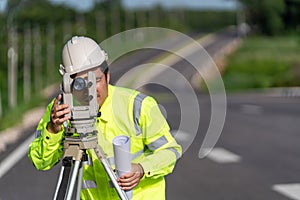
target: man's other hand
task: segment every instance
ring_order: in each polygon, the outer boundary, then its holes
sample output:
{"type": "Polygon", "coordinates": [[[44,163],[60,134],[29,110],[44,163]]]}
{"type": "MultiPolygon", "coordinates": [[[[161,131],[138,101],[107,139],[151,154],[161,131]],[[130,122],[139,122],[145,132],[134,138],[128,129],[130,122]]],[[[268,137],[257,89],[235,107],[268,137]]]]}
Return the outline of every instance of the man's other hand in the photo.
{"type": "Polygon", "coordinates": [[[130,190],[132,189],[139,184],[141,178],[143,177],[144,173],[143,167],[139,164],[132,164],[130,172],[125,174],[121,176],[118,180],[119,185],[121,186],[123,190],[130,190]]]}

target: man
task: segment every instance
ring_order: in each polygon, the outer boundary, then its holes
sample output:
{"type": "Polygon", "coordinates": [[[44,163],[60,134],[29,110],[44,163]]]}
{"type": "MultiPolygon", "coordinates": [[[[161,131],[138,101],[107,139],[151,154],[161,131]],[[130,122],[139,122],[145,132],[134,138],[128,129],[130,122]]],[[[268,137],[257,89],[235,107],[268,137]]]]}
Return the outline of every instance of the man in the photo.
{"type": "MultiPolygon", "coordinates": [[[[63,49],[62,56],[62,64],[60,70],[61,74],[67,73],[71,73],[73,78],[78,77],[86,78],[87,71],[92,71],[96,74],[97,88],[97,100],[100,107],[98,112],[102,115],[97,117],[95,126],[98,132],[98,143],[103,149],[108,159],[113,158],[113,150],[112,141],[115,136],[122,135],[130,136],[132,160],[132,166],[130,172],[118,178],[118,182],[122,189],[127,190],[133,189],[133,200],[148,199],[153,199],[158,200],[165,199],[165,183],[164,176],[171,173],[177,160],[181,155],[181,147],[176,142],[170,133],[168,124],[161,113],[154,99],[137,91],[109,85],[110,75],[106,61],[106,53],[98,46],[96,42],[89,38],[76,36],[66,43],[63,49]]],[[[48,170],[59,161],[63,153],[63,142],[65,125],[69,118],[65,115],[71,112],[69,106],[65,104],[61,104],[62,96],[60,95],[49,104],[44,115],[37,128],[36,137],[30,146],[28,156],[38,170],[48,170]]],[[[85,166],[83,176],[83,183],[81,193],[81,199],[119,199],[117,194],[114,188],[110,187],[109,178],[100,162],[95,154],[92,150],[86,150],[91,162],[85,166]]]]}

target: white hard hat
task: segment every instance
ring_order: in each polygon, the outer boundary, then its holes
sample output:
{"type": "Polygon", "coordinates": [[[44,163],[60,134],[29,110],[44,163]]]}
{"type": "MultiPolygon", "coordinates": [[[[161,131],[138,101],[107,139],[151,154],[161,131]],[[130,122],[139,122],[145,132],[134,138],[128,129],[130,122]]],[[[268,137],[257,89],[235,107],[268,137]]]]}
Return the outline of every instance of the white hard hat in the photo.
{"type": "Polygon", "coordinates": [[[100,47],[95,41],[87,37],[79,36],[73,36],[65,45],[62,52],[62,63],[60,66],[60,70],[59,70],[61,74],[67,73],[74,74],[80,72],[105,64],[105,69],[107,66],[106,62],[107,56],[107,55],[100,47]]]}

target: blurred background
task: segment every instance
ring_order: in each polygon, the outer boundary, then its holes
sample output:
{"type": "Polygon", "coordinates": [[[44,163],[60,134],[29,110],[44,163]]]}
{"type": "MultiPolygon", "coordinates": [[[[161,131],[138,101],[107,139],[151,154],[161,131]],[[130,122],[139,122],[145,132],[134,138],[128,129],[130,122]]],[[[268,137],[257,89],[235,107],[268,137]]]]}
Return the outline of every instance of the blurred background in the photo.
{"type": "MultiPolygon", "coordinates": [[[[300,168],[299,155],[300,139],[297,126],[300,116],[299,100],[300,68],[300,0],[184,0],[150,0],[146,1],[132,0],[87,0],[83,1],[67,0],[0,0],[0,137],[3,143],[4,134],[16,126],[25,132],[8,144],[0,144],[0,162],[4,167],[4,161],[33,130],[35,126],[23,127],[22,120],[27,112],[38,107],[44,107],[56,93],[61,77],[57,69],[61,61],[61,50],[64,43],[74,35],[86,35],[100,42],[114,35],[127,30],[143,27],[159,27],[171,29],[185,34],[199,42],[213,59],[221,74],[227,95],[227,114],[222,135],[216,146],[223,151],[212,153],[212,159],[199,159],[197,153],[204,135],[200,135],[179,162],[174,174],[169,176],[168,195],[170,199],[300,199],[300,168]],[[214,156],[239,158],[222,165],[216,165],[224,162],[214,161],[214,156]]],[[[192,69],[186,76],[190,81],[199,97],[199,103],[204,121],[198,132],[205,132],[208,126],[206,120],[211,116],[209,95],[204,82],[189,79],[192,69]]],[[[11,180],[14,185],[18,182],[16,176],[21,170],[16,168],[11,175],[7,174],[0,175],[0,183],[5,187],[6,180],[11,180]]],[[[174,102],[168,102],[162,95],[158,95],[168,113],[173,113],[174,102]]],[[[0,199],[20,199],[13,191],[1,191],[0,199]]],[[[149,52],[139,58],[143,61],[134,65],[149,61],[149,57],[160,57],[162,52],[149,52]]],[[[175,130],[178,117],[167,119],[175,130]]],[[[39,196],[30,195],[24,199],[39,199],[39,196]]],[[[37,175],[32,175],[27,178],[34,182],[37,175]]],[[[128,64],[131,55],[123,61],[128,64]]],[[[175,64],[188,65],[182,61],[175,64]]],[[[31,192],[23,188],[26,194],[31,192]]],[[[41,178],[45,175],[38,174],[41,178]]]]}

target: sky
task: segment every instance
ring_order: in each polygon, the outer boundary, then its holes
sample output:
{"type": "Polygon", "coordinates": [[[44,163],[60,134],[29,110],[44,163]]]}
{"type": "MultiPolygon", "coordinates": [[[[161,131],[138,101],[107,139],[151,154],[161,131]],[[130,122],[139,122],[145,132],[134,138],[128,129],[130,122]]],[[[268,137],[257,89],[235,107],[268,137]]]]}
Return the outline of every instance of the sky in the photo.
{"type": "Polygon", "coordinates": [[[235,5],[234,0],[122,0],[124,5],[127,7],[132,8],[143,7],[147,7],[159,4],[163,6],[168,8],[175,7],[179,7],[200,8],[204,8],[225,9],[235,9],[235,5]]]}
{"type": "Polygon", "coordinates": [[[0,0],[0,11],[3,11],[5,8],[6,4],[6,0],[0,0]]]}
{"type": "MultiPolygon", "coordinates": [[[[211,9],[211,8],[216,9],[235,9],[235,5],[234,0],[122,0],[123,5],[127,8],[131,8],[150,7],[159,4],[163,6],[168,8],[177,7],[200,8],[211,9]]],[[[49,0],[55,3],[63,3],[82,11],[86,11],[93,7],[94,1],[96,0],[80,0],[82,1],[74,0],[49,0]]],[[[7,0],[0,0],[0,11],[4,11],[7,1],[7,0]]]]}

